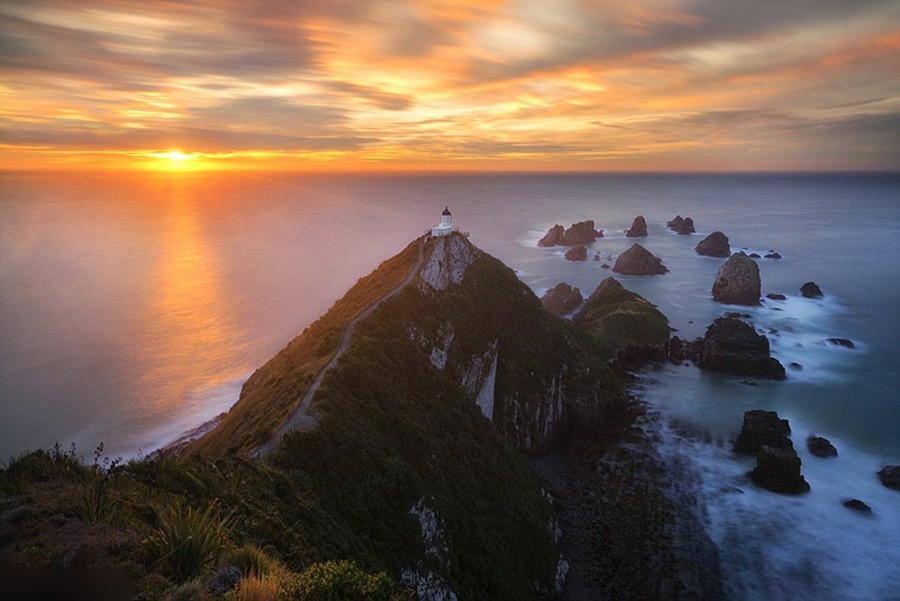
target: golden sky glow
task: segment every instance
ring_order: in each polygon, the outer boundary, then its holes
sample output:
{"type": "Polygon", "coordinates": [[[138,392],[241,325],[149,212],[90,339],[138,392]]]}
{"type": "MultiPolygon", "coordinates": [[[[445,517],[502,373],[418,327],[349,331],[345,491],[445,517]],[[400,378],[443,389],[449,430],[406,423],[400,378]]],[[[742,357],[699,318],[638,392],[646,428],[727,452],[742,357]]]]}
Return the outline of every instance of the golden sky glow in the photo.
{"type": "Polygon", "coordinates": [[[184,170],[227,168],[320,169],[395,169],[756,170],[900,169],[900,3],[895,0],[464,0],[271,0],[97,1],[36,0],[0,3],[0,167],[97,166],[184,170]]]}

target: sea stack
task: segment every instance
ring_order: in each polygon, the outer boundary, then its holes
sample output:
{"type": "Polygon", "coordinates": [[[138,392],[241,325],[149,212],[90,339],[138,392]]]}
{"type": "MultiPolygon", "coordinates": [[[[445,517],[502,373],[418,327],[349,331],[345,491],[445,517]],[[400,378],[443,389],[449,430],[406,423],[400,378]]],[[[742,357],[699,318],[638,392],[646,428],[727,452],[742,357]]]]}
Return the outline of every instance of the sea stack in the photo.
{"type": "Polygon", "coordinates": [[[730,256],[731,251],[728,237],[723,233],[719,231],[715,231],[710,234],[699,243],[695,248],[695,252],[701,255],[715,257],[720,257],[724,258],[730,256]]]}
{"type": "Polygon", "coordinates": [[[731,256],[719,270],[715,278],[712,289],[712,294],[715,301],[727,304],[751,305],[758,305],[760,301],[761,283],[758,265],[742,251],[731,256]]]}
{"type": "Polygon", "coordinates": [[[660,258],[655,256],[639,244],[635,243],[618,257],[613,268],[615,272],[628,275],[653,275],[666,273],[668,270],[663,264],[660,258]]]}
{"type": "Polygon", "coordinates": [[[631,226],[626,232],[626,237],[646,237],[648,234],[646,221],[644,217],[639,215],[640,216],[635,217],[631,226]]]}

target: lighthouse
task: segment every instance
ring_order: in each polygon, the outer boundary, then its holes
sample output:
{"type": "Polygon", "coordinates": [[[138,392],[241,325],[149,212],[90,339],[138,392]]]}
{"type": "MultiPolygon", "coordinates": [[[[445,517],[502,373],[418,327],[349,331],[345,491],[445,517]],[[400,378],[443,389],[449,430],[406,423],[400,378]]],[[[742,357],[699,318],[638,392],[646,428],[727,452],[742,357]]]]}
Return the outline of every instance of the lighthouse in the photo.
{"type": "Polygon", "coordinates": [[[446,206],[441,215],[440,224],[431,229],[431,236],[444,236],[449,235],[452,231],[452,214],[446,206]]]}

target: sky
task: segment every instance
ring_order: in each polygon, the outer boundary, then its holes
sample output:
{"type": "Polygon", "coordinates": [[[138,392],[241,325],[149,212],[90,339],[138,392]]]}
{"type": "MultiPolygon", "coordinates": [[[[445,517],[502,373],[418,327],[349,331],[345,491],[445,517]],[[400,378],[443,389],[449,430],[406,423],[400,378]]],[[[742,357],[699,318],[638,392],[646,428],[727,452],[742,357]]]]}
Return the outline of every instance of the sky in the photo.
{"type": "Polygon", "coordinates": [[[91,167],[183,169],[234,168],[320,170],[460,169],[617,171],[900,170],[900,0],[258,0],[0,0],[0,168],[91,167]]]}

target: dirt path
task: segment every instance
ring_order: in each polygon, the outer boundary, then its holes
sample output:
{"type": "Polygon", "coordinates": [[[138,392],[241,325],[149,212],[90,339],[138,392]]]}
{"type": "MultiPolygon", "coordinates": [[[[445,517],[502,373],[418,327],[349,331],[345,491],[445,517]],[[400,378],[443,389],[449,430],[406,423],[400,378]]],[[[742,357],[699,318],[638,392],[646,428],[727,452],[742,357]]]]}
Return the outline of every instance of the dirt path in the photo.
{"type": "Polygon", "coordinates": [[[411,282],[421,267],[424,259],[424,249],[426,238],[419,240],[417,262],[401,283],[381,297],[377,299],[358,315],[349,321],[344,327],[341,340],[335,352],[329,361],[318,373],[310,386],[286,421],[273,435],[268,441],[260,445],[251,456],[258,457],[268,455],[280,442],[287,433],[293,430],[307,431],[315,427],[318,418],[308,411],[311,402],[322,382],[326,373],[335,366],[342,355],[350,346],[355,325],[367,317],[384,301],[400,292],[411,282]]]}

